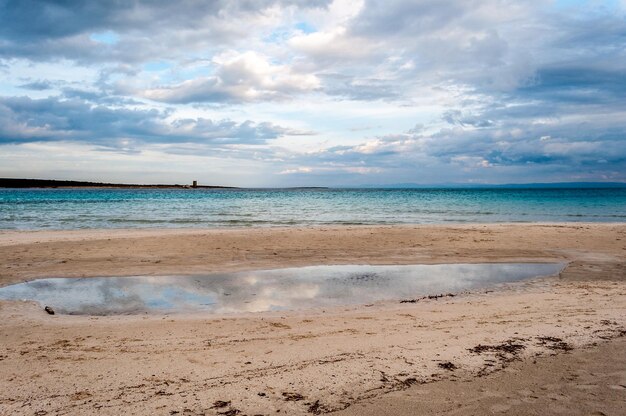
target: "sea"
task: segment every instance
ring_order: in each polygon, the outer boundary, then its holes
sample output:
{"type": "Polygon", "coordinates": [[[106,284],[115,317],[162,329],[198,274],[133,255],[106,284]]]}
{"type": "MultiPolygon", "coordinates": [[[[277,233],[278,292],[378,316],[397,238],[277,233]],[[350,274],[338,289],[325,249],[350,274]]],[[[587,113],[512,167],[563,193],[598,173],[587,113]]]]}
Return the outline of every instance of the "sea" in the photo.
{"type": "Polygon", "coordinates": [[[19,230],[105,228],[197,227],[253,227],[347,225],[440,224],[447,223],[580,222],[626,222],[626,188],[534,189],[319,189],[91,189],[52,189],[0,189],[0,229],[19,230]]]}

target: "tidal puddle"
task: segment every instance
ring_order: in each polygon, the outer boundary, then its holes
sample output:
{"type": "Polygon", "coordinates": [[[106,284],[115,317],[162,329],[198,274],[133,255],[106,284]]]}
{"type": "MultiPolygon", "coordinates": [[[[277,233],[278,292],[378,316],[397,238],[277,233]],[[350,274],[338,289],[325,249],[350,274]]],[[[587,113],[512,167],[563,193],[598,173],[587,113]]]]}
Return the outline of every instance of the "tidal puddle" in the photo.
{"type": "Polygon", "coordinates": [[[288,310],[355,304],[364,304],[384,300],[411,298],[432,294],[469,290],[536,277],[557,274],[565,265],[561,263],[507,263],[503,264],[454,264],[381,266],[359,265],[319,266],[187,276],[151,276],[76,278],[55,278],[41,279],[0,288],[0,300],[33,300],[52,307],[57,313],[87,315],[100,315],[185,312],[231,313],[288,310]]]}

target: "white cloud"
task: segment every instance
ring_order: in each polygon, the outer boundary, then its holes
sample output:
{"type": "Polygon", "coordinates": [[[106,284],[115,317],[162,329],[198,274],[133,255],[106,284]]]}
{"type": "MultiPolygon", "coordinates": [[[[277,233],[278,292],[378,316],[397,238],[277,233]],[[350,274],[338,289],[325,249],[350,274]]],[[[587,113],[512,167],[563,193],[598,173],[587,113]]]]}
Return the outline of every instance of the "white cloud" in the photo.
{"type": "Polygon", "coordinates": [[[286,175],[300,173],[309,173],[313,172],[313,169],[309,167],[298,167],[296,168],[292,168],[283,170],[278,173],[281,175],[286,175]]]}
{"type": "MultiPolygon", "coordinates": [[[[73,148],[81,143],[92,148],[91,161],[117,152],[141,165],[150,153],[176,155],[176,164],[188,158],[219,157],[225,170],[247,160],[268,172],[265,186],[303,179],[333,184],[369,176],[372,183],[444,177],[454,180],[501,180],[506,173],[526,181],[529,171],[565,180],[574,176],[624,178],[626,159],[624,141],[626,54],[624,48],[626,23],[618,2],[577,3],[564,7],[547,0],[389,0],[342,0],[310,2],[291,0],[145,2],[134,0],[111,6],[95,2],[57,5],[65,14],[60,17],[14,2],[0,17],[0,154],[20,142],[36,161],[43,156],[43,141],[73,148]]],[[[239,185],[261,180],[251,167],[239,185]]],[[[2,161],[15,170],[23,166],[5,157],[2,161]]],[[[93,164],[79,164],[87,171],[93,164]]]]}
{"type": "Polygon", "coordinates": [[[284,100],[296,94],[315,90],[319,85],[319,81],[315,75],[295,73],[288,65],[272,64],[267,57],[255,52],[249,51],[241,54],[230,51],[217,56],[212,60],[215,67],[214,75],[204,76],[188,80],[179,84],[148,89],[142,92],[143,97],[153,100],[174,103],[207,102],[246,102],[284,100]]]}
{"type": "Polygon", "coordinates": [[[297,35],[291,38],[288,43],[295,51],[303,53],[307,55],[309,59],[315,60],[318,67],[322,67],[330,60],[335,60],[340,65],[344,62],[348,62],[372,57],[374,46],[372,42],[365,39],[353,37],[349,37],[345,27],[337,27],[328,31],[297,35]]]}

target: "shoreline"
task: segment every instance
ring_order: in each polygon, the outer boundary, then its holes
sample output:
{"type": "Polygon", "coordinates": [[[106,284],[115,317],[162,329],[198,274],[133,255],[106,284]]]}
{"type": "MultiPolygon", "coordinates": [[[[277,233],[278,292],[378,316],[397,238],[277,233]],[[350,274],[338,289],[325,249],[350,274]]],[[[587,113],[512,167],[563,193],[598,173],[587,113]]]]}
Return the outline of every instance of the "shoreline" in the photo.
{"type": "Polygon", "coordinates": [[[199,273],[321,264],[407,264],[563,261],[570,264],[558,277],[538,278],[509,284],[497,290],[480,290],[459,296],[408,303],[393,301],[315,309],[222,315],[190,314],[89,316],[49,315],[32,302],[0,302],[0,371],[7,376],[0,382],[0,414],[58,413],[115,415],[121,413],[174,415],[221,414],[316,414],[343,410],[348,414],[386,414],[377,409],[390,409],[388,415],[413,414],[421,405],[425,414],[447,414],[452,408],[435,406],[428,397],[443,397],[451,385],[456,386],[461,415],[484,408],[493,413],[535,408],[547,396],[560,394],[557,369],[567,368],[567,398],[556,403],[571,414],[584,414],[584,410],[609,412],[624,406],[601,391],[609,406],[589,394],[592,385],[616,385],[614,394],[622,395],[620,374],[583,375],[579,382],[569,374],[584,370],[589,355],[603,371],[624,361],[626,326],[626,224],[481,224],[385,227],[341,227],[223,230],[91,230],[24,233],[0,231],[0,285],[58,274],[69,277],[143,274],[199,273]],[[474,400],[462,395],[470,391],[493,391],[499,393],[474,400]],[[544,391],[539,386],[541,379],[556,379],[544,391]],[[602,353],[608,348],[619,353],[619,359],[602,353]],[[500,380],[510,376],[517,381],[509,386],[500,380]]]}
{"type": "Polygon", "coordinates": [[[317,265],[374,264],[378,265],[513,262],[583,262],[607,265],[626,262],[626,223],[527,223],[484,224],[369,226],[327,226],[311,227],[172,229],[109,229],[14,231],[0,230],[0,286],[44,277],[78,277],[156,275],[187,275],[317,265]]]}

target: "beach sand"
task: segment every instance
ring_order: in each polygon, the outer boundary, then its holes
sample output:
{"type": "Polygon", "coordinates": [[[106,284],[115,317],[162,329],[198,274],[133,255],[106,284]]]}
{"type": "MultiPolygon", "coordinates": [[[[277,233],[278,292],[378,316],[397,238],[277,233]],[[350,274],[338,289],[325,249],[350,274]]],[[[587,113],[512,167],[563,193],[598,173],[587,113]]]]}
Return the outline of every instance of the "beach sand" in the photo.
{"type": "Polygon", "coordinates": [[[626,224],[501,224],[487,225],[286,228],[207,230],[112,230],[0,232],[0,286],[40,277],[184,274],[322,264],[387,264],[568,261],[569,265],[559,276],[535,279],[498,288],[411,303],[390,302],[303,311],[229,315],[186,314],[94,317],[49,315],[33,302],[0,302],[0,414],[161,414],[165,415],[242,414],[316,414],[334,411],[344,414],[625,414],[626,406],[626,224]]]}

